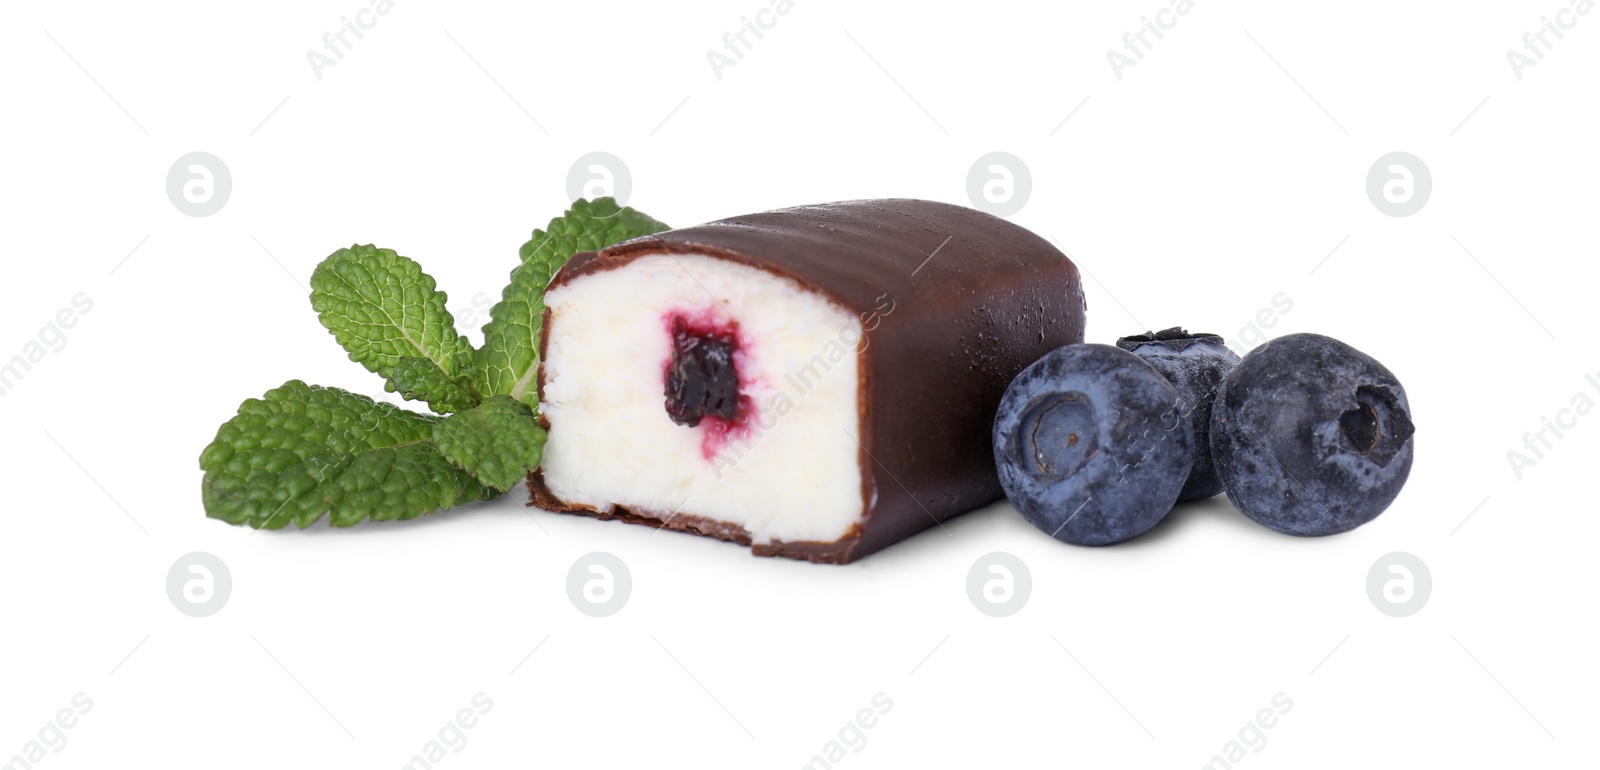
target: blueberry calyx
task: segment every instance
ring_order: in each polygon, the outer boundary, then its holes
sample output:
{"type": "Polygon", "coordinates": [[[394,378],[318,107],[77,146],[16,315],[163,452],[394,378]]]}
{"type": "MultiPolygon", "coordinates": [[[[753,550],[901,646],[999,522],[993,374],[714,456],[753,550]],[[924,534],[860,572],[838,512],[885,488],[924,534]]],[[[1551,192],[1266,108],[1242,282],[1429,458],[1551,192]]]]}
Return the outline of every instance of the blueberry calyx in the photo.
{"type": "Polygon", "coordinates": [[[1027,430],[1017,432],[1018,440],[1027,443],[1017,451],[1018,456],[1031,458],[1032,471],[1041,476],[1055,478],[1070,476],[1085,464],[1098,451],[1094,408],[1084,393],[1072,391],[1057,394],[1030,408],[1021,421],[1027,430]]]}
{"type": "Polygon", "coordinates": [[[1191,333],[1180,327],[1173,327],[1161,331],[1127,336],[1117,339],[1117,346],[1131,352],[1145,345],[1158,345],[1174,352],[1179,353],[1198,343],[1206,342],[1221,345],[1224,341],[1220,335],[1209,333],[1191,333]]]}
{"type": "Polygon", "coordinates": [[[1339,418],[1340,433],[1351,451],[1381,466],[1387,466],[1414,432],[1414,426],[1389,389],[1380,386],[1364,385],[1357,388],[1355,395],[1356,406],[1342,413],[1339,418]]]}

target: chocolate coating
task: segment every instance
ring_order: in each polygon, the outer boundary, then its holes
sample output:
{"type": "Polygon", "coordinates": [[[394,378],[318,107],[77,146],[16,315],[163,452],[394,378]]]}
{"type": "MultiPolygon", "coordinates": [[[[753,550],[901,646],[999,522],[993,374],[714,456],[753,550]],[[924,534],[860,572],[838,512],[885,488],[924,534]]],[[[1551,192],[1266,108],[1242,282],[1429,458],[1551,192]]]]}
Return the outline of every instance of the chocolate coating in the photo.
{"type": "MultiPolygon", "coordinates": [[[[836,542],[777,542],[755,546],[757,555],[779,555],[827,563],[849,563],[954,516],[1002,498],[992,453],[991,428],[1000,399],[1015,374],[1055,348],[1084,340],[1085,303],[1077,267],[1052,244],[1016,224],[966,207],[909,199],[879,199],[811,205],[747,215],[648,236],[573,257],[551,281],[552,288],[651,254],[700,253],[770,271],[828,298],[861,318],[867,341],[858,346],[860,463],[865,517],[853,530],[836,542]]],[[[597,511],[555,499],[536,470],[528,481],[533,503],[541,507],[659,526],[664,524],[643,511],[597,511]]],[[[749,544],[748,532],[685,511],[664,526],[749,544]]],[[[542,362],[551,321],[547,308],[539,347],[542,362]]]]}

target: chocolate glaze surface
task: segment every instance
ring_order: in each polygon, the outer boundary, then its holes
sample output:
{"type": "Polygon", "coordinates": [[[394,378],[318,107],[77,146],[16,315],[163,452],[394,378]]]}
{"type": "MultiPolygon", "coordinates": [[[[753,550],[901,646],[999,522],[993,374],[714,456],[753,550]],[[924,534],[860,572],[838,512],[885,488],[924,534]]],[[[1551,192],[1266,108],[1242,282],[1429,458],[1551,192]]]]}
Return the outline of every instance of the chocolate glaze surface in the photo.
{"type": "MultiPolygon", "coordinates": [[[[846,564],[956,515],[995,501],[1003,495],[993,463],[990,432],[998,403],[1013,376],[1054,348],[1084,340],[1085,306],[1078,269],[1053,245],[1018,225],[969,208],[912,199],[876,199],[812,205],[747,215],[657,234],[574,256],[551,280],[552,288],[651,254],[700,253],[781,274],[860,316],[866,340],[858,347],[859,441],[864,516],[860,524],[839,541],[757,544],[754,553],[846,564]]],[[[750,545],[750,535],[741,528],[683,511],[663,524],[664,513],[630,510],[598,511],[554,498],[537,470],[527,479],[534,506],[689,531],[750,545]]],[[[539,348],[542,362],[551,318],[547,308],[539,348]]]]}

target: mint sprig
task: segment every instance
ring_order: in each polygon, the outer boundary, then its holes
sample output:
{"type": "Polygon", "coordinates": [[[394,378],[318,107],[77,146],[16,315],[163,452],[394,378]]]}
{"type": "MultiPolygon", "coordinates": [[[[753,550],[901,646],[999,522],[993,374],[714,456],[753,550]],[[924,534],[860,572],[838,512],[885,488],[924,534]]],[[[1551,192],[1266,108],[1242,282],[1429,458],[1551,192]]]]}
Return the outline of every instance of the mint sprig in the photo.
{"type": "Polygon", "coordinates": [[[202,500],[208,517],[255,528],[307,527],[326,515],[334,526],[351,526],[362,521],[404,520],[504,493],[539,465],[546,436],[536,417],[537,342],[544,308],[543,293],[551,277],[575,253],[668,229],[664,224],[608,198],[576,201],[565,215],[534,232],[485,328],[485,348],[476,350],[456,329],[444,294],[414,260],[369,244],[336,250],[313,272],[311,302],[320,319],[353,361],[384,378],[386,390],[426,404],[436,415],[413,412],[349,392],[291,380],[258,399],[247,399],[201,454],[202,500]]]}

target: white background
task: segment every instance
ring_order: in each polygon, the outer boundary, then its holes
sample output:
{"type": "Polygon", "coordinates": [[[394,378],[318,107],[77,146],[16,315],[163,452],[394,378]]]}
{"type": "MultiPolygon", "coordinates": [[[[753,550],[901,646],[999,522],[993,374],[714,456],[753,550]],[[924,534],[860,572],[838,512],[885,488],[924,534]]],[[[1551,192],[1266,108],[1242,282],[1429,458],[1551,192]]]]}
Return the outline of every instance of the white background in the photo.
{"type": "Polygon", "coordinates": [[[41,767],[401,767],[480,691],[494,706],[437,767],[579,766],[802,767],[879,691],[895,704],[837,766],[1202,767],[1280,691],[1294,702],[1242,767],[1574,766],[1594,758],[1595,462],[1600,416],[1585,416],[1517,479],[1506,454],[1566,406],[1600,367],[1594,344],[1597,12],[1585,16],[1519,81],[1505,54],[1567,3],[1199,3],[1118,81],[1105,56],[1167,0],[1088,7],[990,2],[953,8],[801,0],[719,80],[705,56],[765,0],[696,3],[398,4],[318,80],[305,56],[364,1],[340,3],[6,5],[0,30],[5,270],[0,359],[17,354],[80,291],[94,306],[0,403],[6,497],[0,564],[0,762],[20,751],[79,691],[94,703],[41,767]],[[596,149],[624,158],[634,182],[630,204],[677,226],[791,204],[886,195],[967,203],[966,173],[982,153],[1009,151],[1031,169],[1033,194],[1013,221],[1054,238],[1086,269],[1091,341],[1177,324],[1238,338],[1281,291],[1293,304],[1253,337],[1314,330],[1341,338],[1385,361],[1406,384],[1415,413],[1417,458],[1409,485],[1385,516],[1350,534],[1308,541],[1270,533],[1219,500],[1181,509],[1150,536],[1105,550],[1063,546],[997,503],[846,568],[755,558],[735,545],[523,509],[524,493],[403,524],[256,533],[204,518],[197,455],[239,403],[293,377],[379,396],[382,383],[346,358],[307,305],[305,283],[317,261],[341,245],[374,242],[417,258],[449,294],[461,328],[478,342],[473,297],[496,297],[527,233],[562,211],[572,161],[596,149]],[[165,591],[167,569],[192,550],[214,553],[230,567],[234,592],[220,613],[200,620],[176,612],[165,591]],[[1414,217],[1385,217],[1364,192],[1368,167],[1389,151],[1414,152],[1432,170],[1433,196],[1414,217]],[[567,568],[597,549],[619,556],[633,574],[632,600],[609,619],[581,615],[566,597],[567,568]],[[969,566],[996,549],[1020,556],[1033,576],[1029,604],[1007,619],[979,614],[964,589],[969,566]],[[215,216],[186,217],[165,194],[168,167],[190,151],[213,152],[231,169],[233,196],[215,216]],[[1394,550],[1416,554],[1432,572],[1433,592],[1421,612],[1401,620],[1379,613],[1366,594],[1368,568],[1394,550]]]}

